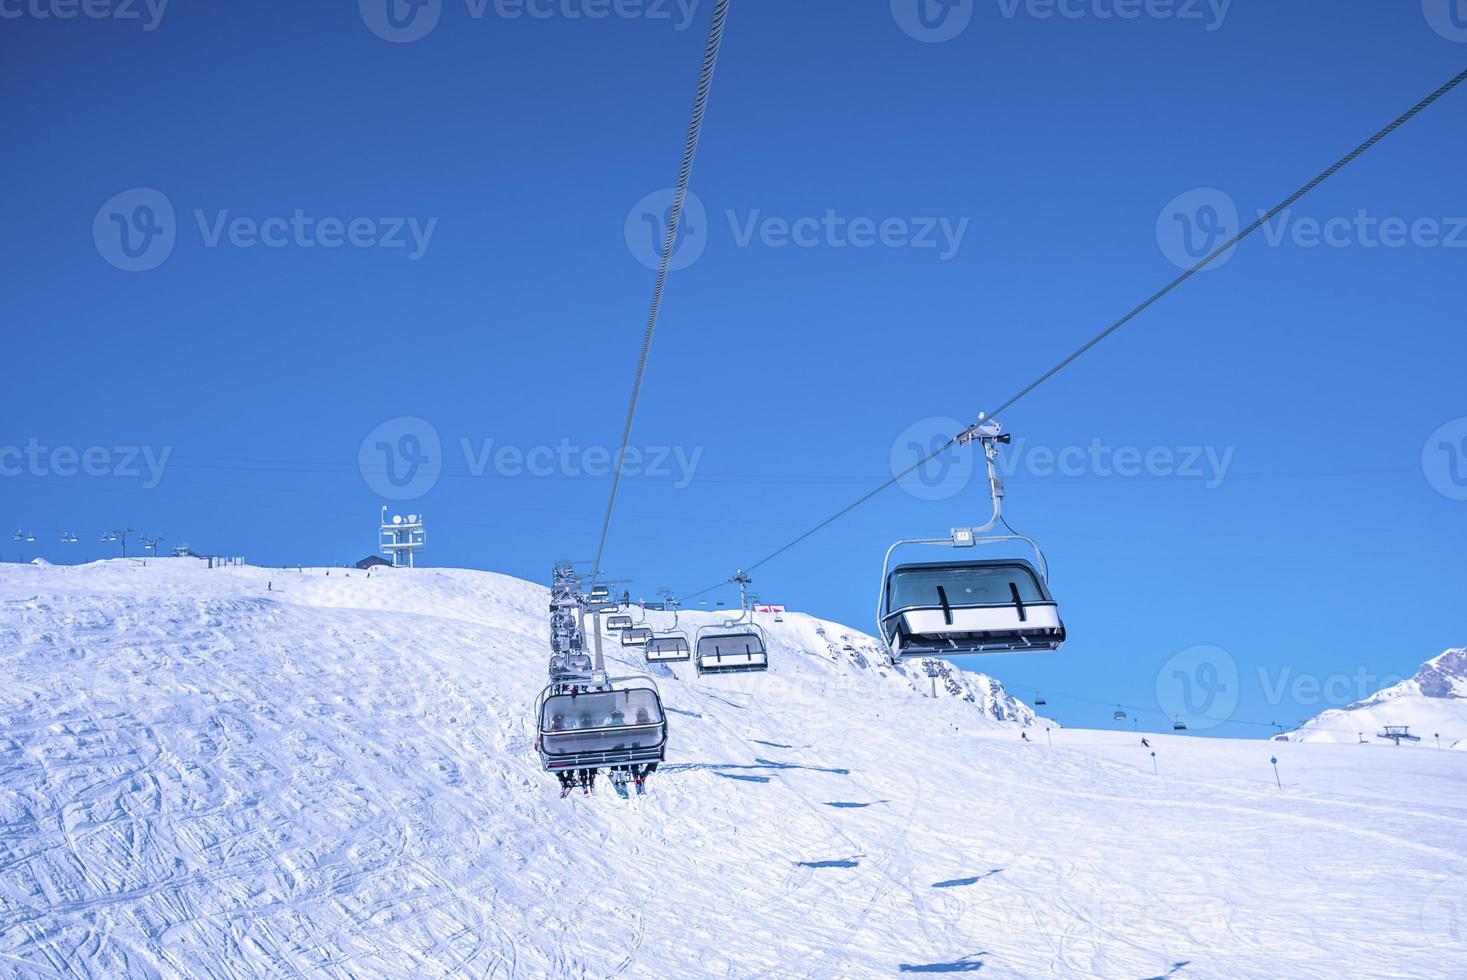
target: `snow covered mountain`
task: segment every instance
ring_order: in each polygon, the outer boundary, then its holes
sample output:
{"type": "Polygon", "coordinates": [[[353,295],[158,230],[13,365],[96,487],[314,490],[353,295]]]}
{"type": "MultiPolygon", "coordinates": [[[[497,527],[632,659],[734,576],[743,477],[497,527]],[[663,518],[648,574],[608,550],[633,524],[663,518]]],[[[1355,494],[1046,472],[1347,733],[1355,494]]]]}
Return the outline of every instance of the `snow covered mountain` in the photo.
{"type": "MultiPolygon", "coordinates": [[[[210,569],[189,558],[70,567],[0,565],[0,976],[136,976],[863,977],[976,972],[998,977],[1243,977],[1467,974],[1467,754],[1171,737],[1054,729],[1054,744],[1018,737],[1033,712],[980,675],[887,667],[869,636],[798,614],[773,627],[769,674],[699,679],[685,666],[657,671],[670,720],[670,755],[646,797],[562,800],[535,760],[532,704],[545,679],[548,590],[481,572],[210,569]]],[[[627,671],[639,666],[610,641],[608,656],[627,671]]]]}
{"type": "Polygon", "coordinates": [[[1422,665],[1413,677],[1345,708],[1325,712],[1311,720],[1289,736],[1292,741],[1354,743],[1361,739],[1374,740],[1389,726],[1408,726],[1411,734],[1422,739],[1416,743],[1405,741],[1400,744],[1467,750],[1467,649],[1451,649],[1422,665]]]}

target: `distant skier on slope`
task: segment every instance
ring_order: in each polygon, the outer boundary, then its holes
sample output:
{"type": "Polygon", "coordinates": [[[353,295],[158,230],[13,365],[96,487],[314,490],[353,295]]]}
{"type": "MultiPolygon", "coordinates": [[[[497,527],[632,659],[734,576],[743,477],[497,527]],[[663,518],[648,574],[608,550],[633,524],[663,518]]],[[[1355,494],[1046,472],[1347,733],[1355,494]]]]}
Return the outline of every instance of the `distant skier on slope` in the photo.
{"type": "Polygon", "coordinates": [[[1144,736],[1141,740],[1141,744],[1145,747],[1150,748],[1150,744],[1148,740],[1144,736]]]}
{"type": "Polygon", "coordinates": [[[1026,731],[1021,731],[1021,740],[1027,742],[1031,741],[1028,736],[1026,731]]]}

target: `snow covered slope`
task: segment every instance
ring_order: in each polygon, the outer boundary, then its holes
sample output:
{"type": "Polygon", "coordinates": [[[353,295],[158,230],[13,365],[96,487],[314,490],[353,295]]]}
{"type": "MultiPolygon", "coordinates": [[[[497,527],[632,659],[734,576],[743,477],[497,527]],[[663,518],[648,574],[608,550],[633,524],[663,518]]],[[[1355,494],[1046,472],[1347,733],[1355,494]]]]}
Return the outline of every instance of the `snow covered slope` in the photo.
{"type": "Polygon", "coordinates": [[[1410,733],[1421,738],[1420,743],[1402,742],[1403,746],[1413,745],[1467,751],[1467,649],[1452,649],[1425,663],[1413,677],[1345,708],[1322,713],[1289,736],[1293,741],[1355,743],[1361,737],[1373,740],[1388,726],[1409,726],[1410,733]]]}
{"type": "Polygon", "coordinates": [[[0,976],[189,976],[856,977],[981,971],[986,976],[1235,977],[1467,975],[1467,754],[1153,736],[1154,757],[1130,734],[1057,729],[1019,740],[1030,711],[983,678],[961,675],[908,677],[881,664],[868,637],[796,614],[775,629],[769,675],[696,679],[686,667],[660,673],[671,720],[671,756],[645,798],[561,799],[535,763],[530,709],[546,668],[546,589],[481,572],[302,573],[248,568],[213,569],[180,559],[73,567],[0,566],[0,976]]]}

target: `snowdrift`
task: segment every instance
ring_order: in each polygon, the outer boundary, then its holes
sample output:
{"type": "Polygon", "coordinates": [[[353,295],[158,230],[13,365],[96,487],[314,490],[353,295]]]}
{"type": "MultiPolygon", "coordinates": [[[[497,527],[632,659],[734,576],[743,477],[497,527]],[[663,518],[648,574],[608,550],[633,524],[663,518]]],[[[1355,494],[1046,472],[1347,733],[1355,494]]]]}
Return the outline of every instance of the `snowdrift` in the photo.
{"type": "MultiPolygon", "coordinates": [[[[891,670],[862,633],[794,614],[772,629],[770,673],[698,680],[686,666],[657,672],[671,720],[671,755],[645,797],[558,800],[554,781],[537,770],[529,708],[545,677],[548,590],[503,576],[465,571],[360,572],[209,568],[188,558],[69,567],[0,566],[0,975],[38,976],[874,976],[982,971],[985,976],[1128,976],[1461,975],[1467,972],[1467,810],[1464,754],[1152,736],[1153,755],[1128,734],[1065,730],[1020,741],[1034,714],[982,675],[891,670]]],[[[611,641],[608,658],[637,668],[611,641]]]]}

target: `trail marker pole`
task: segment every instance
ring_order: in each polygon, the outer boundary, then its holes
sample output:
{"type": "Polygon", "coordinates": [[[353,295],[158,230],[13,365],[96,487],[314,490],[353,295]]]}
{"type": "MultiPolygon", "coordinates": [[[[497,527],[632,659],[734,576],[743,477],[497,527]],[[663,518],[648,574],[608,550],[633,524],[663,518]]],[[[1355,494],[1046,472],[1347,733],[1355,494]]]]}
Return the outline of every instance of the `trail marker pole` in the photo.
{"type": "Polygon", "coordinates": [[[1051,748],[1053,743],[1052,740],[1051,730],[1050,726],[1046,726],[1046,733],[1049,745],[1051,748]]]}
{"type": "Polygon", "coordinates": [[[1278,771],[1278,761],[1276,757],[1271,757],[1270,761],[1274,769],[1277,784],[1280,791],[1282,788],[1281,782],[1278,771]]]}
{"type": "Polygon", "coordinates": [[[1156,760],[1157,754],[1155,751],[1150,752],[1153,762],[1154,774],[1159,776],[1159,771],[1156,760]]]}
{"type": "Polygon", "coordinates": [[[1436,743],[1436,747],[1440,750],[1440,737],[1439,733],[1434,733],[1434,738],[1436,743]]]}

